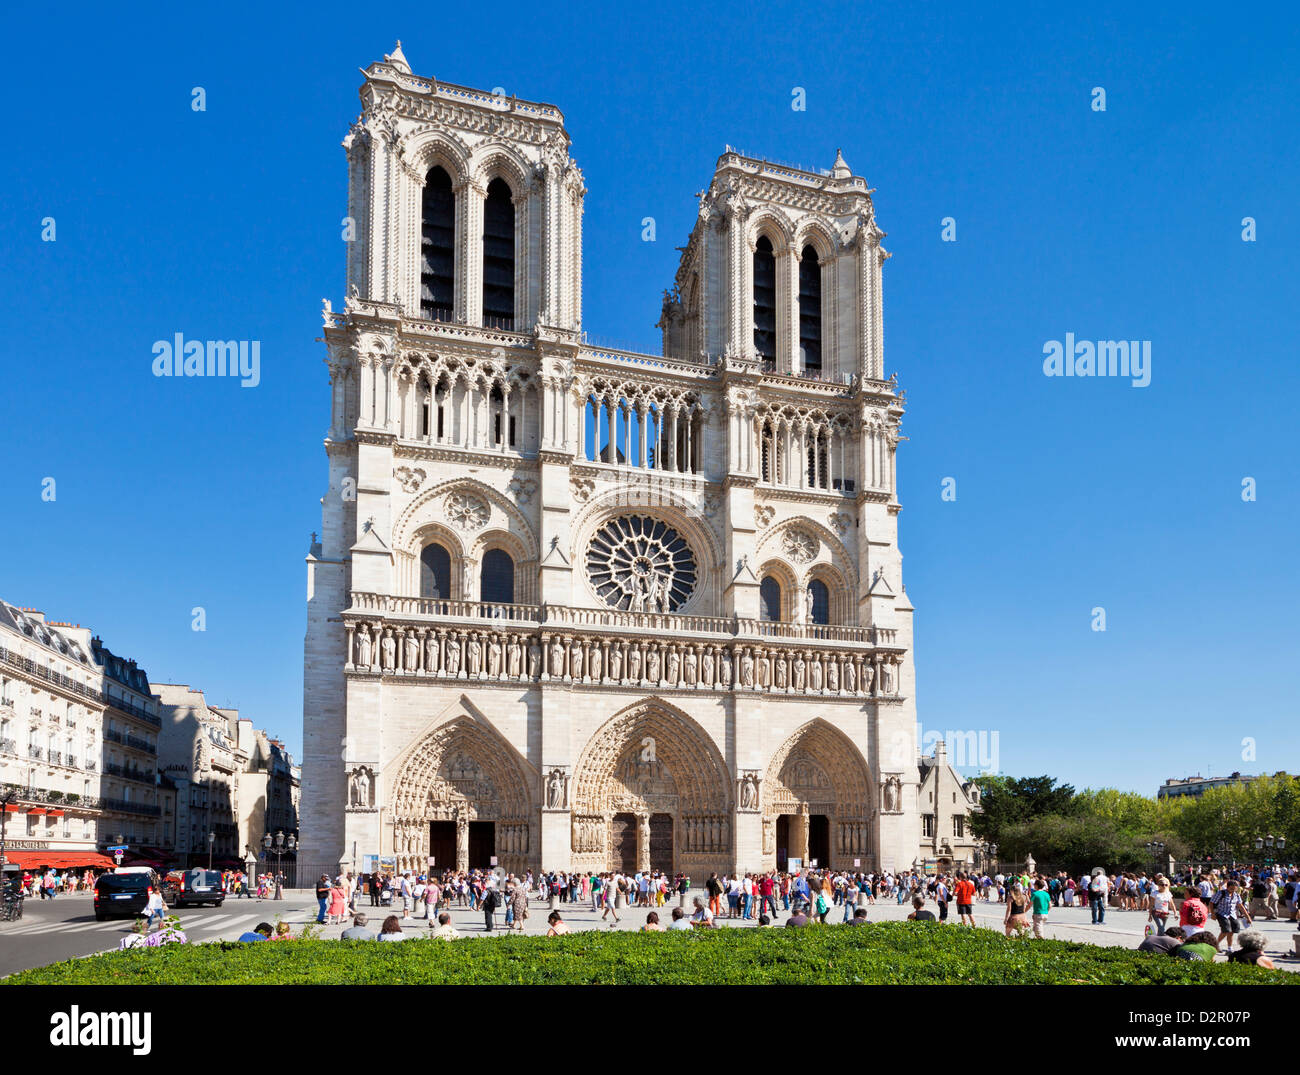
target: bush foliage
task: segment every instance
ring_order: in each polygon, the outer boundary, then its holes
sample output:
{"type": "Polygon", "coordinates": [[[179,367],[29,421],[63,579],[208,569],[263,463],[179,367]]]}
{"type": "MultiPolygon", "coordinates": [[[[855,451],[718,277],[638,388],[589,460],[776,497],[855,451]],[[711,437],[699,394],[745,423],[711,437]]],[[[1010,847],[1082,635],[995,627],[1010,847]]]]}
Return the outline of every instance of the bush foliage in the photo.
{"type": "Polygon", "coordinates": [[[1183,961],[1164,955],[1051,940],[1008,939],[991,930],[917,923],[884,923],[858,927],[831,925],[800,929],[734,929],[653,934],[584,932],[556,938],[514,936],[445,942],[422,937],[400,944],[306,940],[244,944],[229,942],[122,951],[66,961],[10,976],[5,984],[121,985],[214,984],[985,984],[1296,984],[1297,976],[1248,966],[1183,961]]]}

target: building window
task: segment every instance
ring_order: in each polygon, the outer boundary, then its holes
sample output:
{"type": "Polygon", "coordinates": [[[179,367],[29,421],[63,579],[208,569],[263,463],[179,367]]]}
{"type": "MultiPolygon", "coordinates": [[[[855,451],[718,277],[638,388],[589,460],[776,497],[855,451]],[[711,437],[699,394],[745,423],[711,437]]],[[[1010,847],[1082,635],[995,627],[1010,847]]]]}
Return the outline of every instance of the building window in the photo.
{"type": "Polygon", "coordinates": [[[452,320],[454,305],[454,238],[455,204],[450,176],[442,167],[434,167],[427,175],[422,196],[421,258],[421,316],[428,320],[447,321],[452,320]]]}
{"type": "Polygon", "coordinates": [[[772,244],[766,236],[760,236],[753,257],[753,314],[754,328],[753,337],[755,350],[763,360],[774,363],[776,355],[776,276],[775,261],[772,244]]]}
{"type": "Polygon", "coordinates": [[[760,618],[764,621],[779,621],[781,617],[781,604],[782,596],[780,582],[772,576],[766,576],[760,582],[760,618]]]}
{"type": "Polygon", "coordinates": [[[955,837],[960,838],[964,838],[964,827],[965,819],[964,815],[954,815],[953,820],[953,828],[955,837]]]}
{"type": "Polygon", "coordinates": [[[935,834],[934,830],[935,828],[934,822],[935,818],[933,814],[922,814],[923,832],[923,837],[933,837],[935,834]]]}
{"type": "Polygon", "coordinates": [[[485,603],[500,604],[514,603],[514,562],[508,553],[500,549],[491,549],[483,556],[480,584],[480,600],[485,603]]]}
{"type": "Polygon", "coordinates": [[[512,330],[514,325],[515,239],[515,212],[510,188],[500,177],[489,183],[483,211],[483,282],[482,309],[484,326],[512,330]]]}
{"type": "Polygon", "coordinates": [[[421,598],[448,600],[451,596],[451,558],[447,549],[435,542],[424,547],[421,553],[420,586],[420,594],[421,598]]]}
{"type": "Polygon", "coordinates": [[[808,586],[809,608],[810,621],[815,624],[826,625],[830,623],[830,598],[828,586],[819,579],[813,579],[808,586]]]}
{"type": "Polygon", "coordinates": [[[813,247],[807,245],[802,252],[799,270],[799,344],[802,370],[813,372],[820,371],[822,364],[821,354],[822,344],[821,309],[821,269],[817,253],[813,247]]]}

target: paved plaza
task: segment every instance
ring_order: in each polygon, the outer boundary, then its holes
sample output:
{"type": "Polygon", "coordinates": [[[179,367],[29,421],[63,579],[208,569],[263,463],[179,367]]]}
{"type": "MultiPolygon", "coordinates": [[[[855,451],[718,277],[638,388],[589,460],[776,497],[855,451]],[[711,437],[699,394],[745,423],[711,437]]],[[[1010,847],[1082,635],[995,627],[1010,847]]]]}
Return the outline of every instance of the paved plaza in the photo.
{"type": "MultiPolygon", "coordinates": [[[[51,902],[29,901],[21,921],[0,926],[0,975],[65,959],[114,950],[133,925],[130,920],[95,921],[88,896],[72,895],[51,902]]],[[[176,913],[191,942],[232,941],[260,921],[275,922],[277,917],[289,923],[295,936],[316,919],[316,901],[310,891],[287,891],[282,901],[229,898],[221,908],[185,908],[176,913]]],[[[1105,925],[1092,926],[1087,908],[1053,908],[1045,934],[1055,939],[1134,949],[1141,941],[1146,920],[1145,913],[1107,909],[1105,925]]],[[[589,902],[557,905],[572,930],[638,930],[645,922],[647,909],[630,907],[619,910],[619,921],[603,920],[589,902]]],[[[1291,939],[1296,924],[1280,920],[1257,922],[1255,926],[1267,936],[1267,951],[1279,968],[1294,972],[1300,969],[1291,939]]],[[[483,914],[464,907],[452,907],[453,926],[467,939],[512,935],[504,927],[504,912],[497,912],[495,931],[485,932],[483,914]]],[[[870,922],[903,921],[911,907],[898,906],[891,898],[867,907],[870,922]]],[[[1002,931],[1003,905],[976,901],[975,916],[978,926],[1002,931]]],[[[545,901],[532,899],[524,934],[545,934],[549,907],[545,901]]],[[[370,906],[368,896],[361,896],[357,909],[370,916],[370,925],[377,930],[391,909],[370,906]]],[[[402,922],[404,932],[422,937],[430,930],[427,920],[412,916],[402,922]]],[[[321,937],[335,940],[351,921],[321,927],[321,937]]],[[[756,921],[719,918],[721,928],[755,928],[756,921]]],[[[656,909],[663,924],[669,923],[674,900],[656,909]]],[[[834,907],[829,921],[841,922],[843,909],[834,907]]],[[[704,894],[698,889],[686,898],[689,911],[694,896],[704,894]]],[[[783,925],[789,913],[782,911],[776,925],[783,925]]]]}

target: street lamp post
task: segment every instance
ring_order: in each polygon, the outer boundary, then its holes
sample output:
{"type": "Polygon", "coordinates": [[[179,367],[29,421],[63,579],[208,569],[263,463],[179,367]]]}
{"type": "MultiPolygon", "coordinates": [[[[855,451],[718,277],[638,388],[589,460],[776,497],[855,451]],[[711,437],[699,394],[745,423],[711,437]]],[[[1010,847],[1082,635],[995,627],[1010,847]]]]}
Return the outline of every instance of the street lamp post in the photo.
{"type": "Polygon", "coordinates": [[[4,852],[5,844],[5,838],[8,807],[17,796],[17,788],[8,788],[0,796],[0,867],[7,863],[4,852]]]}
{"type": "Polygon", "coordinates": [[[1279,852],[1285,849],[1286,843],[1285,837],[1275,837],[1271,834],[1264,836],[1256,836],[1254,845],[1257,852],[1262,852],[1265,848],[1271,853],[1264,860],[1264,865],[1272,865],[1275,860],[1272,856],[1271,852],[1276,848],[1279,852]]]}
{"type": "Polygon", "coordinates": [[[1147,849],[1158,872],[1160,857],[1167,845],[1163,842],[1158,840],[1153,840],[1146,843],[1147,849]]]}
{"type": "Polygon", "coordinates": [[[282,830],[277,832],[274,838],[268,833],[263,836],[263,847],[267,852],[274,851],[276,855],[276,883],[274,900],[283,900],[282,883],[283,877],[281,867],[282,856],[285,851],[292,853],[296,847],[297,840],[292,834],[286,837],[282,830]]]}
{"type": "Polygon", "coordinates": [[[209,852],[208,869],[211,872],[213,864],[213,855],[215,840],[216,838],[215,833],[211,832],[208,835],[209,852]]]}

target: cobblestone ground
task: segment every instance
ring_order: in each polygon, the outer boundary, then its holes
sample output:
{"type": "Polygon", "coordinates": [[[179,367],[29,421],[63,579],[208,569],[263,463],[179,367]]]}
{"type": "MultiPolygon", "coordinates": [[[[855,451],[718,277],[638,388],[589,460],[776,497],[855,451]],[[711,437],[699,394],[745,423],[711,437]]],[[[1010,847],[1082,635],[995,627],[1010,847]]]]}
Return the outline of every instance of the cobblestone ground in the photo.
{"type": "MultiPolygon", "coordinates": [[[[1104,924],[1093,926],[1088,908],[1061,908],[1052,909],[1043,935],[1048,938],[1130,948],[1135,948],[1141,942],[1147,920],[1145,912],[1107,909],[1104,924]]],[[[605,918],[588,903],[557,903],[557,909],[572,930],[637,930],[645,923],[648,910],[657,910],[662,924],[667,925],[676,900],[674,896],[665,906],[652,908],[629,907],[618,909],[619,922],[615,923],[612,914],[605,918]]],[[[1268,937],[1266,951],[1279,968],[1300,971],[1300,961],[1295,958],[1292,936],[1300,927],[1286,920],[1258,920],[1254,926],[1268,937]]],[[[494,932],[487,933],[483,913],[453,905],[451,912],[454,926],[465,937],[508,936],[503,912],[497,912],[494,932]]],[[[867,906],[869,921],[902,921],[910,912],[910,906],[883,899],[867,906]]],[[[976,901],[973,914],[978,928],[1003,929],[1004,905],[976,901]]],[[[534,935],[546,933],[549,904],[533,899],[523,933],[534,935]]],[[[305,905],[314,903],[310,893],[293,892],[292,913],[284,916],[296,929],[312,920],[315,914],[301,910],[305,905]]],[[[356,909],[370,916],[370,926],[376,929],[392,909],[369,906],[369,897],[361,896],[356,909]]],[[[404,932],[428,932],[428,921],[413,914],[401,922],[404,932]]],[[[756,920],[720,918],[717,923],[724,928],[754,928],[756,920]]],[[[336,938],[346,926],[330,925],[323,927],[323,937],[336,938]]],[[[827,922],[843,921],[843,906],[833,907],[827,922]]],[[[693,891],[685,902],[688,914],[693,907],[693,896],[703,896],[703,891],[693,891]]],[[[781,910],[776,925],[784,925],[789,912],[781,910]]],[[[951,904],[950,921],[956,929],[955,904],[951,904]]],[[[931,902],[926,907],[937,914],[937,906],[931,902]]],[[[395,913],[401,914],[400,904],[395,913]]]]}

